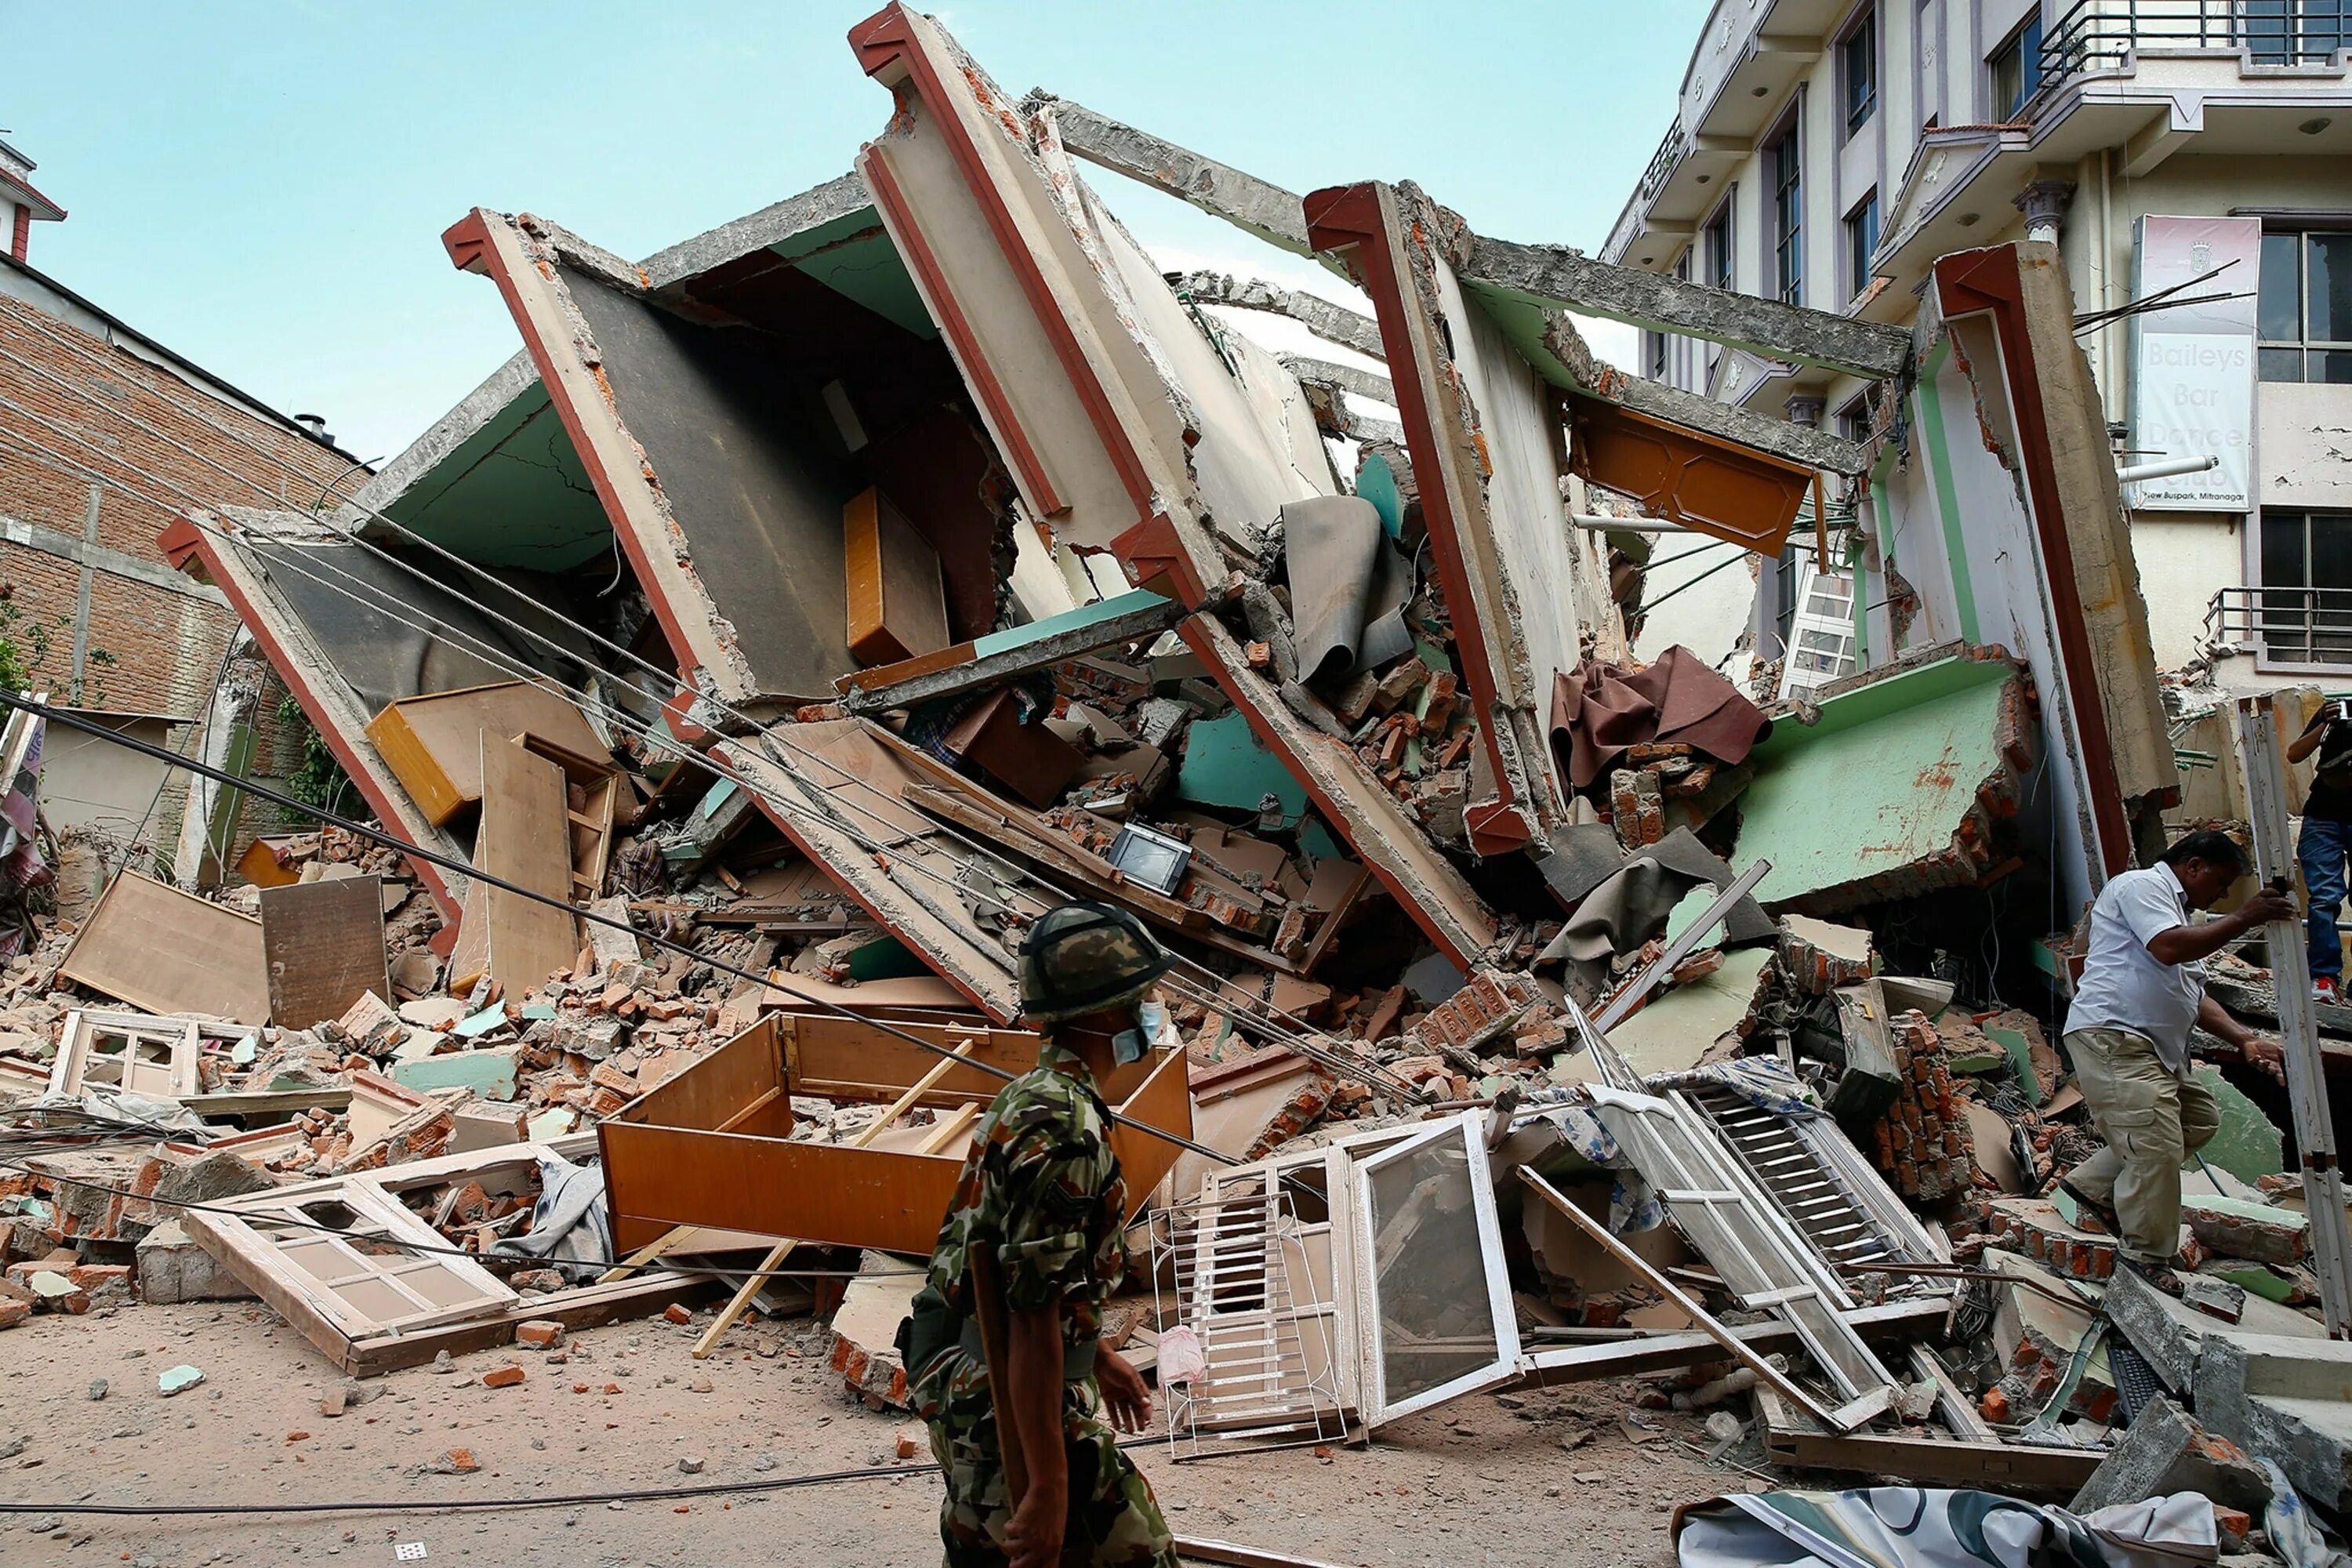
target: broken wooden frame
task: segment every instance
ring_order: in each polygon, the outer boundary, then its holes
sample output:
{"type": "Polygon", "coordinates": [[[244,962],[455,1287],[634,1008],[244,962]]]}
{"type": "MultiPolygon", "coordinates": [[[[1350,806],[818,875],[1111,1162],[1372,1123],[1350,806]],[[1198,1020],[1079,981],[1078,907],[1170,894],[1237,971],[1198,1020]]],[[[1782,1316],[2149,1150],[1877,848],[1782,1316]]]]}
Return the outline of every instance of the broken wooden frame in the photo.
{"type": "Polygon", "coordinates": [[[1924,1436],[1864,1431],[1843,1433],[1829,1430],[1760,1383],[1755,1391],[1769,1461],[1799,1469],[1835,1470],[1901,1477],[1909,1484],[1981,1488],[2001,1492],[2075,1493],[2106,1456],[2106,1448],[2011,1444],[1953,1432],[1924,1436]]]}
{"type": "Polygon", "coordinates": [[[77,1009],[68,1014],[49,1074],[47,1090],[51,1094],[78,1095],[87,1087],[108,1087],[156,1099],[184,1100],[197,1093],[202,1032],[198,1021],[92,1009],[77,1009]]]}
{"type": "Polygon", "coordinates": [[[442,1350],[457,1353],[509,1343],[519,1322],[544,1319],[580,1328],[659,1309],[709,1280],[707,1276],[657,1272],[618,1282],[522,1298],[406,1208],[401,1194],[471,1181],[494,1195],[520,1195],[535,1188],[541,1159],[560,1155],[576,1159],[593,1147],[584,1135],[550,1144],[522,1143],[314,1181],[224,1200],[177,1215],[191,1236],[332,1362],[352,1376],[368,1376],[430,1361],[442,1350]]]}
{"type": "Polygon", "coordinates": [[[269,998],[260,921],[125,869],[118,873],[79,929],[58,970],[59,976],[154,1014],[199,1013],[256,1026],[269,1020],[269,998]]]}
{"type": "MultiPolygon", "coordinates": [[[[825,1014],[764,1018],[689,1068],[614,1112],[599,1126],[615,1247],[625,1253],[645,1246],[676,1225],[698,1225],[808,1242],[926,1256],[934,1245],[961,1167],[961,1147],[917,1152],[929,1128],[909,1125],[863,1148],[792,1139],[793,1095],[886,1104],[908,1091],[938,1064],[938,1055],[863,1022],[825,1014]]],[[[1110,1131],[1132,1201],[1139,1206],[1173,1164],[1181,1146],[1150,1129],[1190,1139],[1191,1121],[1184,1052],[1163,1047],[1112,1075],[1099,1089],[1121,1121],[1110,1131]]],[[[969,1038],[972,1059],[1016,1075],[1034,1067],[1039,1039],[1024,1030],[911,1023],[894,1026],[950,1050],[969,1038]]],[[[918,1105],[943,1110],[993,1099],[1005,1080],[975,1066],[955,1066],[919,1099],[918,1105]]]]}
{"type": "Polygon", "coordinates": [[[480,750],[485,737],[499,740],[528,732],[566,755],[590,755],[603,748],[576,698],[536,681],[515,680],[394,700],[367,723],[366,736],[420,812],[436,826],[449,824],[480,803],[484,785],[480,750]]]}

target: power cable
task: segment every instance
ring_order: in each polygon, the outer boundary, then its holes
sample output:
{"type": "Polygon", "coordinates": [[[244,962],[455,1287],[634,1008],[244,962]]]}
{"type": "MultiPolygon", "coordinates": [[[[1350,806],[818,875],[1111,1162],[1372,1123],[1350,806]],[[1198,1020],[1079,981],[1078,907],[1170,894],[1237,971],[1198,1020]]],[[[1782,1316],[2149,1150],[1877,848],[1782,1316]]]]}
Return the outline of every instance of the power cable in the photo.
{"type": "MultiPolygon", "coordinates": [[[[541,616],[547,616],[552,621],[572,632],[576,632],[596,647],[601,647],[620,658],[625,660],[664,682],[670,682],[675,677],[646,658],[634,648],[628,648],[608,639],[582,623],[561,614],[556,614],[523,590],[511,583],[505,581],[478,564],[466,559],[433,541],[400,521],[370,505],[363,505],[356,500],[346,500],[346,504],[374,520],[378,520],[401,536],[421,545],[441,560],[446,560],[467,574],[499,588],[509,595],[532,609],[541,616]]],[[[450,595],[470,609],[478,611],[509,630],[513,630],[541,645],[562,660],[569,660],[586,670],[615,679],[620,679],[622,684],[646,703],[651,703],[658,708],[663,708],[667,701],[634,683],[625,681],[604,666],[597,666],[594,660],[589,660],[572,648],[568,648],[538,630],[515,620],[512,616],[508,616],[493,609],[479,599],[446,589],[444,585],[411,562],[405,562],[379,545],[355,533],[346,533],[343,540],[370,555],[374,555],[377,560],[381,560],[419,581],[450,595]]],[[[282,500],[279,496],[276,496],[269,489],[255,479],[216,461],[210,456],[190,447],[184,442],[158,428],[126,410],[108,404],[86,388],[79,388],[68,381],[65,381],[43,367],[11,353],[5,348],[0,348],[0,357],[6,357],[23,367],[43,378],[75,395],[79,395],[92,405],[97,405],[112,416],[150,435],[184,454],[212,468],[215,468],[223,475],[248,487],[270,500],[282,500]]],[[[265,460],[278,466],[296,478],[310,480],[310,477],[278,454],[247,439],[218,423],[215,423],[186,405],[183,405],[163,393],[158,393],[158,396],[164,404],[196,422],[215,430],[235,445],[239,445],[248,451],[252,451],[265,460]]],[[[701,700],[721,710],[741,724],[746,724],[752,733],[756,733],[774,748],[778,745],[785,745],[785,748],[791,748],[791,743],[783,738],[774,727],[761,721],[734,705],[710,693],[696,693],[696,700],[701,700]]],[[[1256,1006],[1281,1018],[1290,1025],[1296,1025],[1296,1029],[1303,1035],[1318,1035],[1303,1018],[1297,1018],[1281,1008],[1275,1008],[1268,999],[1256,999],[1256,996],[1250,996],[1238,985],[1234,985],[1228,975],[1221,975],[1197,963],[1185,959],[1195,969],[1211,980],[1213,987],[1230,987],[1250,1002],[1252,1006],[1256,1006]]],[[[542,682],[552,682],[552,678],[539,670],[518,670],[518,668],[511,668],[506,663],[502,663],[496,651],[491,651],[488,644],[484,644],[477,637],[470,637],[470,632],[463,632],[460,627],[455,627],[440,618],[433,618],[433,626],[439,626],[451,632],[457,632],[463,637],[468,637],[468,642],[478,643],[478,648],[467,648],[479,658],[484,658],[494,664],[494,668],[502,668],[532,684],[542,682]]],[[[824,766],[840,776],[840,781],[853,787],[859,787],[885,799],[885,804],[898,804],[877,786],[841,764],[836,764],[824,757],[819,757],[803,750],[798,754],[808,762],[816,762],[817,766],[824,766]]],[[[163,489],[170,489],[200,510],[205,510],[205,504],[199,496],[194,496],[177,484],[173,484],[167,479],[162,479],[132,463],[111,454],[100,454],[110,461],[114,461],[123,468],[127,468],[152,484],[163,484],[163,489]]],[[[97,451],[94,442],[88,442],[71,430],[66,430],[64,426],[42,417],[39,414],[7,400],[0,400],[0,406],[6,406],[27,418],[31,418],[50,430],[55,430],[81,447],[89,447],[97,451]]],[[[982,856],[990,856],[991,851],[984,844],[981,844],[953,826],[940,826],[933,830],[942,837],[946,837],[962,844],[982,856]]],[[[162,503],[153,496],[141,496],[124,484],[120,484],[117,479],[110,479],[96,470],[88,470],[85,467],[85,470],[91,479],[114,485],[115,489],[121,489],[127,494],[155,507],[165,512],[174,512],[174,509],[162,503]]],[[[42,327],[37,322],[25,322],[41,336],[45,336],[71,353],[77,353],[87,360],[97,361],[97,355],[93,355],[81,345],[52,333],[47,327],[42,327]]],[[[346,597],[352,597],[352,602],[359,602],[382,614],[387,614],[404,626],[408,626],[414,630],[421,630],[426,637],[436,637],[436,633],[409,621],[405,621],[383,605],[346,593],[346,597]]],[[[545,688],[561,700],[565,700],[588,713],[588,709],[581,699],[567,689],[548,684],[545,688]]],[[[219,538],[233,548],[237,548],[237,542],[218,529],[214,529],[192,517],[188,517],[188,521],[198,529],[202,529],[215,538],[219,538]]],[[[342,571],[337,566],[330,566],[330,571],[353,583],[359,583],[364,589],[374,595],[381,592],[373,583],[368,583],[363,579],[342,571]]],[[[269,538],[275,543],[279,543],[287,548],[299,548],[299,541],[295,541],[266,529],[251,529],[266,538],[269,538]]],[[[1027,872],[1020,868],[1007,868],[1015,875],[1035,886],[1049,886],[1050,890],[1058,892],[1058,889],[1051,889],[1051,884],[1032,872],[1027,872]]],[[[780,804],[758,787],[741,778],[734,778],[734,783],[739,783],[739,786],[771,804],[780,804]]],[[[1402,1083],[1402,1079],[1397,1079],[1391,1089],[1402,1089],[1406,1094],[1406,1098],[1412,1098],[1412,1087],[1402,1083]]],[[[702,766],[711,766],[707,758],[698,752],[687,752],[687,750],[679,750],[679,754],[688,754],[701,760],[702,766]]],[[[64,458],[64,454],[58,454],[51,449],[41,449],[60,461],[69,461],[64,458]]],[[[1298,1048],[1298,1039],[1286,1039],[1283,1044],[1290,1044],[1295,1048],[1298,1048]]],[[[1350,1068],[1347,1072],[1364,1072],[1364,1068],[1350,1068]]],[[[445,647],[458,647],[458,644],[446,644],[445,637],[436,637],[445,643],[445,647]]],[[[315,574],[305,574],[315,581],[320,581],[315,577],[315,574]]],[[[618,544],[618,532],[614,538],[614,543],[618,544]]],[[[1261,1030],[1265,1030],[1265,1025],[1261,1025],[1261,1030]]],[[[280,562],[281,566],[290,562],[280,562]]],[[[918,868],[918,869],[929,869],[929,868],[918,868]]],[[[1280,1032],[1274,1032],[1278,1037],[1280,1032]]],[[[868,848],[874,847],[868,844],[868,848]]],[[[246,526],[252,527],[252,523],[246,526]]]]}

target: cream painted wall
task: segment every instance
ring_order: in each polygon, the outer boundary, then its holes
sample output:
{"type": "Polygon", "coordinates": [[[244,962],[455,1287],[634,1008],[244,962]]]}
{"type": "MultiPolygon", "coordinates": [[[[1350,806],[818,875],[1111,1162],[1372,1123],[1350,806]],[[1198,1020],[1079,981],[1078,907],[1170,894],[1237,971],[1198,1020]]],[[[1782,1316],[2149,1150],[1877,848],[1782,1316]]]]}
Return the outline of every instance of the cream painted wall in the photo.
{"type": "MultiPolygon", "coordinates": [[[[1634,647],[1635,657],[1644,663],[1654,660],[1668,647],[1678,644],[1690,649],[1711,667],[1722,668],[1748,626],[1756,588],[1752,558],[1726,567],[1673,599],[1647,618],[1634,647]]],[[[1698,552],[1703,540],[1695,535],[1660,535],[1654,551],[1654,561],[1696,552],[1687,561],[1671,560],[1649,572],[1643,597],[1653,603],[1739,552],[1727,544],[1698,552]]],[[[1746,667],[1744,655],[1728,672],[1743,685],[1746,667]]]]}
{"type": "Polygon", "coordinates": [[[2264,505],[2352,509],[2352,385],[2264,383],[2258,386],[2257,466],[2263,477],[2260,499],[2264,505]]]}
{"type": "Polygon", "coordinates": [[[2130,536],[2147,613],[2154,654],[2159,668],[2178,668],[2192,660],[2203,637],[2206,607],[2217,587],[2243,582],[2243,531],[2235,519],[2199,514],[2137,513],[2130,536]]]}

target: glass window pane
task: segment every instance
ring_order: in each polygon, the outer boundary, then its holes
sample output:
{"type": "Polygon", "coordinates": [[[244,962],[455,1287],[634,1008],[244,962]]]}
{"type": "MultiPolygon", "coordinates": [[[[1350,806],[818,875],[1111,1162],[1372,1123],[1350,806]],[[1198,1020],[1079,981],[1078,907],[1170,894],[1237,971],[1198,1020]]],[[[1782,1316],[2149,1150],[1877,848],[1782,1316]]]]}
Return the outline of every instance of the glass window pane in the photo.
{"type": "Polygon", "coordinates": [[[2306,582],[2304,554],[2304,518],[2302,513],[2264,510],[2263,521],[2261,573],[2263,583],[2268,586],[2301,586],[2306,582]]]}
{"type": "Polygon", "coordinates": [[[2258,335],[2264,342],[2292,342],[2302,340],[2299,272],[2302,236],[2294,233],[2265,233],[2262,238],[2258,305],[2258,335]]]}
{"type": "Polygon", "coordinates": [[[2264,382],[2293,383],[2304,381],[2304,353],[2298,349],[2263,348],[2258,351],[2258,378],[2264,382]]]}
{"type": "Polygon", "coordinates": [[[1385,1403],[1392,1406],[1496,1363],[1501,1353],[1492,1314],[1465,1146],[1460,1138],[1447,1135],[1367,1173],[1372,1240],[1371,1273],[1377,1300],[1385,1403]]]}
{"type": "Polygon", "coordinates": [[[2352,384],[2352,351],[2334,350],[2330,351],[2313,351],[2307,355],[2308,368],[2307,380],[2339,384],[2352,384]]]}
{"type": "Polygon", "coordinates": [[[2327,589],[2352,590],[2352,515],[2319,513],[2309,518],[2311,582],[2314,586],[2327,589]]]}
{"type": "Polygon", "coordinates": [[[2302,513],[2265,511],[2262,521],[2261,574],[2264,591],[2261,596],[2260,628],[2264,644],[2273,657],[2298,661],[2308,657],[2310,635],[2306,621],[2307,597],[2301,590],[2305,581],[2305,519],[2302,513]]]}
{"type": "Polygon", "coordinates": [[[2352,232],[2307,234],[2307,341],[2352,343],[2352,232]]]}

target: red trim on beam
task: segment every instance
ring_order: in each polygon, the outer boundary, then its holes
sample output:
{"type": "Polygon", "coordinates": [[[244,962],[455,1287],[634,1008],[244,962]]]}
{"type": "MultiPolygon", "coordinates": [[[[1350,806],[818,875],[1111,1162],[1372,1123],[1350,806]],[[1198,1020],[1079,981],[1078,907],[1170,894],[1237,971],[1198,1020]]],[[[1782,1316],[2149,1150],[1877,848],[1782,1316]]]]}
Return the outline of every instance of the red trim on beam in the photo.
{"type": "Polygon", "coordinates": [[[1378,183],[1364,182],[1311,192],[1302,202],[1309,243],[1318,254],[1336,254],[1348,264],[1372,300],[1408,447],[1414,463],[1422,508],[1435,565],[1455,629],[1454,645],[1478,712],[1482,744],[1487,753],[1499,799],[1476,809],[1484,840],[1511,850],[1529,839],[1523,820],[1517,836],[1495,830],[1501,814],[1525,815],[1514,794],[1496,727],[1500,700],[1465,558],[1461,547],[1461,526],[1444,479],[1443,438],[1421,384],[1407,311],[1418,307],[1391,265],[1388,228],[1378,183]]]}
{"type": "Polygon", "coordinates": [[[2045,566],[2053,621],[2099,837],[2100,858],[2109,878],[2129,868],[2132,846],[2105,710],[2105,693],[2088,636],[2047,432],[2047,415],[2024,311],[2020,259],[2014,244],[1941,258],[1932,269],[1945,317],[1989,314],[2000,347],[2012,426],[2045,566]]]}
{"type": "MultiPolygon", "coordinates": [[[[607,471],[597,447],[589,441],[583,417],[556,371],[553,351],[535,333],[518,285],[487,225],[510,222],[478,207],[442,235],[445,248],[458,269],[486,274],[494,280],[521,335],[561,424],[606,511],[609,523],[681,668],[682,684],[695,685],[690,673],[695,665],[695,645],[688,639],[682,618],[661,589],[659,577],[622,503],[616,477],[607,471]]],[[[541,272],[539,282],[548,288],[564,291],[565,286],[549,272],[541,272]]],[[[610,393],[602,374],[590,367],[609,400],[610,393]]],[[[628,481],[644,487],[646,476],[636,472],[628,481]]],[[[608,401],[604,413],[618,425],[618,416],[608,401]]],[[[516,227],[517,244],[521,244],[520,229],[516,227]]]]}
{"type": "MultiPolygon", "coordinates": [[[[1098,436],[1105,451],[1145,524],[1151,522],[1155,491],[1137,447],[1117,414],[1099,374],[1087,356],[1035,258],[1028,247],[951,95],[953,89],[917,38],[901,4],[894,3],[850,30],[849,40],[867,75],[886,79],[902,66],[914,90],[929,107],[994,237],[1098,436]]],[[[977,70],[957,85],[977,92],[977,70]]],[[[1187,597],[1186,607],[1195,607],[1202,601],[1187,597]]],[[[1136,535],[1130,531],[1119,536],[1119,543],[1136,535]]],[[[1178,581],[1192,578],[1188,571],[1178,581]]]]}
{"type": "Polygon", "coordinates": [[[860,160],[861,171],[877,207],[893,216],[892,229],[903,237],[902,258],[924,284],[923,291],[935,302],[941,330],[950,337],[968,373],[973,393],[991,412],[1006,446],[1006,456],[1019,472],[1024,485],[1045,516],[1061,514],[1067,508],[1035,450],[960,301],[956,298],[933,249],[907,203],[884,148],[872,146],[860,160]]]}
{"type": "MultiPolygon", "coordinates": [[[[925,944],[856,887],[834,871],[827,858],[830,850],[821,847],[796,827],[791,813],[781,810],[755,792],[754,804],[812,864],[819,868],[852,900],[866,910],[887,931],[920,957],[925,952],[925,944]]],[[[931,963],[932,971],[965,994],[980,1009],[1001,1025],[1017,1022],[1017,1014],[1005,1012],[942,964],[931,963]]],[[[725,767],[739,768],[723,745],[711,748],[709,755],[725,767]]],[[[873,852],[875,859],[883,859],[889,851],[873,852]]]]}
{"type": "MultiPolygon", "coordinates": [[[[391,830],[402,822],[395,803],[379,784],[359,753],[329,718],[330,709],[267,620],[243,594],[236,577],[221,566],[218,541],[182,516],[159,533],[157,542],[175,568],[186,573],[191,563],[201,563],[205,575],[224,595],[380,823],[391,830]]],[[[462,911],[437,867],[411,857],[409,864],[452,928],[462,911]]]]}
{"type": "MultiPolygon", "coordinates": [[[[1195,614],[1179,623],[1177,630],[1246,720],[1253,733],[1272,754],[1284,761],[1289,772],[1325,816],[1329,826],[1357,849],[1350,816],[1340,808],[1334,797],[1317,782],[1313,769],[1284,744],[1280,732],[1262,717],[1258,697],[1215,656],[1213,643],[1195,614]]],[[[1439,950],[1465,971],[1477,962],[1477,952],[1463,952],[1443,926],[1427,914],[1414,892],[1396,875],[1367,856],[1363,862],[1439,950]]]]}

